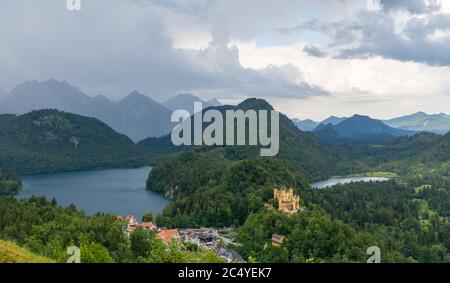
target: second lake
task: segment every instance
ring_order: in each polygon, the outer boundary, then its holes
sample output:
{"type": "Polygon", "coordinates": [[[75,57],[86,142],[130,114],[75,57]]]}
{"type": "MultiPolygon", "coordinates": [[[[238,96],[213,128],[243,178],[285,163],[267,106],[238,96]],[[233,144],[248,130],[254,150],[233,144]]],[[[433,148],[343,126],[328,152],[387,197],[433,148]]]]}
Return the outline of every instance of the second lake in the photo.
{"type": "Polygon", "coordinates": [[[315,189],[322,189],[334,186],[340,184],[346,184],[354,182],[381,182],[390,180],[390,178],[380,177],[349,177],[345,178],[342,178],[330,179],[314,183],[311,184],[311,187],[315,189]]]}

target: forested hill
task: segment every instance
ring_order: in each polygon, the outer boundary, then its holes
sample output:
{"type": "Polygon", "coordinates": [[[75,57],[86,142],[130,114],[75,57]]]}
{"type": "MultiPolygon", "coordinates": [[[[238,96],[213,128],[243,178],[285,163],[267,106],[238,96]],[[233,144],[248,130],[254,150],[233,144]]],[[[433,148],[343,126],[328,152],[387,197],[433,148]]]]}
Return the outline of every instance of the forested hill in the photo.
{"type": "Polygon", "coordinates": [[[410,137],[402,137],[394,140],[371,144],[363,145],[354,145],[341,147],[346,153],[346,157],[340,161],[335,171],[346,173],[358,173],[378,171],[391,171],[403,176],[415,177],[432,176],[444,177],[448,175],[450,164],[450,134],[443,136],[427,133],[423,133],[410,137]]]}
{"type": "MultiPolygon", "coordinates": [[[[427,173],[443,175],[450,167],[450,134],[443,136],[426,133],[420,133],[413,136],[400,137],[385,141],[380,141],[363,144],[352,144],[351,139],[342,139],[346,143],[339,145],[330,145],[322,143],[314,133],[300,131],[290,119],[280,113],[280,150],[276,158],[284,160],[298,170],[310,181],[325,179],[331,176],[370,172],[391,171],[401,175],[410,175],[427,173]]],[[[176,147],[171,142],[170,135],[164,137],[147,139],[140,142],[138,146],[154,156],[164,156],[186,150],[209,151],[216,151],[218,147],[176,147]]],[[[242,160],[260,155],[259,146],[224,146],[224,158],[228,160],[242,160]]],[[[239,109],[272,110],[272,106],[262,99],[251,98],[236,106],[212,107],[222,112],[239,109]]],[[[329,131],[329,135],[333,135],[333,131],[329,131]]]]}
{"type": "Polygon", "coordinates": [[[144,165],[143,156],[141,152],[128,137],[117,133],[99,120],[54,110],[38,110],[20,116],[10,115],[0,115],[0,167],[6,170],[16,171],[20,173],[38,173],[87,169],[144,165]]]}
{"type": "Polygon", "coordinates": [[[22,181],[19,175],[13,172],[6,171],[2,171],[0,167],[0,196],[5,196],[14,195],[18,193],[21,190],[22,186],[22,181]]]}
{"type": "MultiPolygon", "coordinates": [[[[280,112],[280,149],[277,158],[287,161],[304,174],[310,180],[318,180],[329,176],[335,174],[334,169],[336,164],[343,156],[343,151],[321,143],[314,133],[300,131],[288,117],[280,112]]],[[[198,150],[198,147],[175,147],[171,142],[170,135],[159,138],[151,138],[141,141],[138,146],[153,154],[164,154],[173,153],[182,150],[198,150]]],[[[235,106],[228,105],[208,108],[209,109],[217,109],[223,113],[227,110],[273,110],[272,106],[263,99],[250,98],[235,106]]],[[[260,147],[256,146],[225,146],[225,158],[231,160],[241,160],[260,155],[260,147]]],[[[215,150],[218,148],[212,147],[207,147],[200,150],[215,150]]],[[[205,123],[204,127],[208,126],[205,123]]]]}

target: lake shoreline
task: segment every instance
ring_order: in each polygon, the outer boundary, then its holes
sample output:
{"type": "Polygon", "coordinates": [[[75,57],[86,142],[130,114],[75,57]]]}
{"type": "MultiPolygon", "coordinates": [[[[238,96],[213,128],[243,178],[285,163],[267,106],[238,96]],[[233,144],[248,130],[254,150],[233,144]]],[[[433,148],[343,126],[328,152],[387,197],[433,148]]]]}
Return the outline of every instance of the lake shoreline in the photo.
{"type": "Polygon", "coordinates": [[[148,168],[152,168],[155,166],[153,165],[138,165],[138,166],[116,167],[105,167],[87,168],[83,168],[71,170],[63,170],[47,171],[32,173],[21,173],[20,176],[23,177],[36,176],[43,175],[56,174],[71,173],[90,172],[108,170],[128,170],[137,169],[148,168]]]}
{"type": "Polygon", "coordinates": [[[326,180],[315,182],[310,184],[310,187],[314,189],[325,189],[333,187],[337,185],[341,185],[353,183],[366,182],[384,182],[394,179],[391,177],[387,177],[367,176],[353,176],[353,177],[331,178],[326,180]]]}
{"type": "Polygon", "coordinates": [[[125,215],[134,214],[138,219],[147,211],[152,211],[155,215],[160,214],[170,201],[160,194],[146,189],[146,182],[152,167],[145,166],[140,168],[88,170],[73,172],[61,172],[49,174],[42,174],[22,175],[23,184],[23,188],[19,194],[15,196],[18,199],[26,199],[32,196],[42,196],[49,200],[55,198],[58,204],[63,207],[73,204],[80,210],[84,211],[88,215],[93,215],[99,212],[115,215],[125,215]]]}

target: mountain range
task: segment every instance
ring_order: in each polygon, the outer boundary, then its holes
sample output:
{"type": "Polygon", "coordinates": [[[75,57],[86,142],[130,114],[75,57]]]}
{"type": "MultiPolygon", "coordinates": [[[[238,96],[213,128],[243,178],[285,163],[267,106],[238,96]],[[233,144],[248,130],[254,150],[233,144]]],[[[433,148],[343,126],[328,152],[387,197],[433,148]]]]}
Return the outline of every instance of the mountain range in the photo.
{"type": "Polygon", "coordinates": [[[438,114],[429,114],[422,112],[417,112],[417,113],[388,120],[382,121],[389,126],[401,129],[417,131],[423,131],[430,132],[438,134],[447,134],[450,130],[450,115],[442,113],[438,114]]]}
{"type": "Polygon", "coordinates": [[[346,117],[341,117],[331,116],[320,122],[315,121],[310,119],[303,120],[297,119],[291,119],[294,123],[300,130],[305,131],[314,131],[320,124],[327,125],[327,124],[336,125],[348,118],[346,117]]]}
{"type": "MultiPolygon", "coordinates": [[[[429,114],[422,112],[418,112],[413,114],[385,120],[377,120],[392,128],[416,132],[426,132],[444,135],[450,131],[450,115],[442,113],[438,114],[429,114]]],[[[299,129],[303,131],[313,131],[318,132],[320,129],[324,135],[325,134],[325,130],[323,126],[326,125],[336,126],[342,122],[351,118],[331,116],[321,122],[314,121],[310,119],[305,120],[293,119],[292,120],[299,129]]],[[[326,135],[332,135],[331,128],[333,127],[329,127],[326,131],[326,135]]],[[[376,131],[376,128],[371,130],[376,131]]],[[[378,122],[378,126],[380,126],[378,122]]]]}
{"type": "MultiPolygon", "coordinates": [[[[333,166],[337,160],[340,160],[338,152],[332,147],[322,144],[315,134],[311,132],[300,131],[286,115],[280,113],[279,128],[280,128],[279,153],[276,157],[283,160],[288,161],[312,180],[318,180],[332,175],[333,166]]],[[[170,135],[167,135],[159,138],[147,138],[138,143],[139,147],[152,155],[159,154],[165,155],[170,154],[174,154],[180,151],[189,150],[212,151],[219,150],[224,152],[223,154],[226,159],[235,160],[239,160],[260,155],[260,146],[236,146],[214,147],[176,147],[172,144],[170,135]]],[[[250,109],[257,110],[273,110],[272,105],[262,99],[253,98],[249,98],[235,106],[230,105],[218,106],[213,108],[223,113],[225,110],[241,110],[245,111],[250,109]]]]}
{"type": "Polygon", "coordinates": [[[45,81],[29,81],[15,87],[10,93],[0,97],[0,114],[24,114],[34,110],[55,109],[85,116],[97,118],[107,124],[116,131],[126,135],[136,142],[148,137],[157,137],[169,133],[173,126],[170,120],[173,109],[184,109],[193,111],[193,101],[202,101],[206,107],[221,104],[216,100],[206,102],[190,94],[180,94],[161,104],[147,96],[136,91],[130,94],[119,102],[114,102],[105,97],[100,95],[93,97],[88,95],[77,88],[64,81],[59,81],[53,79],[45,81]]]}
{"type": "Polygon", "coordinates": [[[329,124],[336,125],[347,119],[347,117],[341,117],[331,116],[321,122],[323,124],[329,124]]]}
{"type": "Polygon", "coordinates": [[[331,144],[342,143],[370,142],[387,140],[402,136],[407,136],[416,134],[418,132],[389,127],[380,120],[373,119],[367,116],[357,115],[350,117],[335,125],[331,123],[325,124],[321,124],[313,131],[318,135],[322,142],[331,144]]]}
{"type": "Polygon", "coordinates": [[[221,104],[217,99],[213,99],[208,101],[204,101],[197,97],[191,94],[187,93],[181,93],[174,97],[161,104],[171,111],[175,111],[181,109],[187,110],[191,113],[189,114],[194,114],[194,110],[193,107],[195,102],[200,102],[203,104],[203,108],[206,108],[216,106],[220,106],[221,104]]]}
{"type": "Polygon", "coordinates": [[[292,119],[292,121],[300,130],[310,132],[314,130],[319,124],[319,123],[310,119],[302,120],[296,119],[292,119]]]}

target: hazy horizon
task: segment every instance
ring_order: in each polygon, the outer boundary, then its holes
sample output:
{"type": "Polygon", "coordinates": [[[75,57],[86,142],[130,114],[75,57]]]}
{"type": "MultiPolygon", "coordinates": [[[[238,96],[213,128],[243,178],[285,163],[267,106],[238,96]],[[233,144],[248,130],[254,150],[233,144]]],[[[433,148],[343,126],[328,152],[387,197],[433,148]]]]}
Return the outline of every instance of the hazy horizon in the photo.
{"type": "MultiPolygon", "coordinates": [[[[162,105],[170,99],[180,95],[193,95],[207,102],[207,100],[192,93],[183,92],[177,93],[163,101],[159,101],[155,98],[149,95],[138,90],[134,90],[127,94],[123,95],[123,97],[117,98],[111,98],[106,95],[100,94],[91,94],[86,92],[82,89],[66,80],[59,80],[51,78],[51,79],[40,81],[34,80],[22,82],[9,91],[4,91],[6,95],[11,94],[15,87],[28,82],[33,82],[42,83],[47,82],[53,80],[60,82],[66,82],[72,87],[78,88],[81,92],[90,97],[93,98],[99,95],[104,96],[114,103],[118,103],[127,97],[135,92],[147,96],[162,105]]],[[[315,122],[319,123],[328,118],[333,116],[336,117],[343,118],[343,117],[347,118],[351,117],[355,115],[359,115],[368,116],[374,119],[382,120],[386,120],[415,114],[419,112],[423,112],[428,115],[437,115],[442,114],[449,115],[448,113],[442,112],[431,113],[419,110],[419,111],[398,116],[388,117],[383,117],[373,116],[363,113],[355,112],[348,115],[341,116],[331,113],[318,119],[306,118],[302,119],[302,118],[287,116],[291,119],[306,120],[311,120],[315,122]]],[[[228,104],[231,105],[236,105],[246,99],[251,97],[248,97],[234,103],[223,103],[221,99],[217,99],[224,105],[228,104]]],[[[4,98],[7,98],[0,95],[0,104],[4,98]]],[[[2,94],[2,89],[0,85],[0,94],[2,94]]],[[[259,96],[255,98],[260,98],[259,96]]]]}

